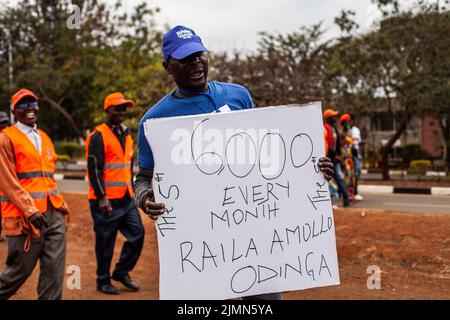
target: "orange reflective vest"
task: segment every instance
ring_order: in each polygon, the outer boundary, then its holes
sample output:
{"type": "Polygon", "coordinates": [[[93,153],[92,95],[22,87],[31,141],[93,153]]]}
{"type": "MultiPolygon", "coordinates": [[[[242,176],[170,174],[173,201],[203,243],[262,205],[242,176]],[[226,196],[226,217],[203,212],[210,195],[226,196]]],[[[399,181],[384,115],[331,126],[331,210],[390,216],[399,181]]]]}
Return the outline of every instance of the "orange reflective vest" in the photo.
{"type": "MultiPolygon", "coordinates": [[[[131,197],[133,197],[134,193],[132,185],[132,170],[131,166],[134,152],[133,147],[133,140],[130,134],[125,138],[125,152],[123,149],[121,144],[108,125],[106,123],[96,127],[94,132],[89,135],[86,140],[86,157],[88,160],[88,153],[90,141],[93,134],[97,131],[101,134],[104,144],[104,151],[105,159],[103,177],[105,188],[105,192],[107,199],[119,199],[125,196],[128,190],[131,197]]],[[[88,196],[89,199],[97,199],[94,190],[91,185],[89,185],[88,196]]],[[[89,179],[89,174],[86,175],[89,179]]]]}
{"type": "MultiPolygon", "coordinates": [[[[42,145],[41,156],[38,151],[26,135],[14,126],[10,126],[2,131],[12,141],[15,157],[16,173],[21,185],[32,197],[38,210],[42,213],[47,212],[47,201],[50,200],[54,208],[59,209],[63,204],[63,198],[58,189],[54,176],[56,165],[57,156],[52,142],[46,133],[38,129],[40,135],[42,140],[42,145]]],[[[13,204],[8,200],[6,196],[2,193],[0,197],[2,217],[12,217],[23,216],[23,213],[13,204]]]]}

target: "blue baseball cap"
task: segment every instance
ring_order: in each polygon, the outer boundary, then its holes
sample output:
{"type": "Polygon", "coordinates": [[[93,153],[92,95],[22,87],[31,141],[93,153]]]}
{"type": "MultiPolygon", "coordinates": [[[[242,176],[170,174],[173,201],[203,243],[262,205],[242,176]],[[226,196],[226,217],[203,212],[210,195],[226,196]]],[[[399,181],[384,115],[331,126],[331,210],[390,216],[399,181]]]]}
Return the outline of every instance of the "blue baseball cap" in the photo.
{"type": "Polygon", "coordinates": [[[167,61],[170,56],[178,60],[182,59],[196,52],[201,52],[208,51],[206,47],[202,43],[201,38],[191,29],[180,25],[173,28],[169,31],[163,36],[162,53],[163,51],[163,60],[167,61]]]}

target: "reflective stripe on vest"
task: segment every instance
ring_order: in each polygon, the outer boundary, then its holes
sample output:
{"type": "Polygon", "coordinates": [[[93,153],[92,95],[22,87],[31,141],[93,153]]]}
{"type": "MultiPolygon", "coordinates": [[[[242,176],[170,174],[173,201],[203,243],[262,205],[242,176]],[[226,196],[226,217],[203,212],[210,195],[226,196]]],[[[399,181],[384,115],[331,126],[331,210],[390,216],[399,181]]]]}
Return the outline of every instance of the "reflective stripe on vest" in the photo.
{"type": "Polygon", "coordinates": [[[121,169],[130,168],[131,164],[132,163],[105,163],[104,168],[107,169],[121,169]]]}
{"type": "Polygon", "coordinates": [[[126,187],[127,185],[127,183],[126,182],[118,181],[106,181],[105,183],[105,187],[126,187]]]}
{"type": "MultiPolygon", "coordinates": [[[[130,134],[125,137],[125,147],[124,149],[118,139],[107,124],[103,124],[95,128],[94,132],[89,135],[86,140],[86,160],[89,156],[88,151],[91,138],[95,131],[99,132],[102,136],[104,148],[104,158],[105,160],[103,172],[103,180],[105,188],[105,194],[108,199],[119,199],[125,196],[127,192],[128,192],[132,198],[134,195],[132,185],[132,170],[131,165],[133,157],[133,140],[130,134]]],[[[89,183],[88,199],[93,199],[97,198],[91,184],[89,183]]],[[[89,174],[86,175],[89,179],[89,174]]]]}
{"type": "MultiPolygon", "coordinates": [[[[47,195],[47,192],[33,192],[29,192],[30,196],[34,199],[46,199],[47,195]]],[[[10,202],[8,198],[4,195],[0,195],[0,202],[10,202]]],[[[54,195],[59,194],[59,190],[57,189],[53,190],[48,191],[48,192],[50,195],[54,195]]]]}
{"type": "Polygon", "coordinates": [[[57,189],[53,190],[50,190],[49,193],[51,196],[59,194],[59,190],[57,189]]]}
{"type": "Polygon", "coordinates": [[[40,171],[34,171],[30,172],[17,172],[17,175],[18,179],[28,179],[42,177],[44,176],[50,178],[54,178],[54,173],[50,172],[44,172],[44,173],[40,171]]]}
{"type": "MultiPolygon", "coordinates": [[[[48,198],[55,209],[59,209],[63,204],[63,200],[62,196],[58,190],[54,176],[57,156],[52,142],[45,132],[38,130],[42,140],[42,145],[41,154],[39,154],[36,148],[25,134],[20,131],[17,127],[11,126],[2,131],[11,141],[14,152],[17,176],[21,185],[30,195],[34,201],[36,207],[42,214],[47,211],[48,198]]],[[[0,197],[2,217],[10,217],[23,216],[23,213],[2,193],[0,197]]]]}

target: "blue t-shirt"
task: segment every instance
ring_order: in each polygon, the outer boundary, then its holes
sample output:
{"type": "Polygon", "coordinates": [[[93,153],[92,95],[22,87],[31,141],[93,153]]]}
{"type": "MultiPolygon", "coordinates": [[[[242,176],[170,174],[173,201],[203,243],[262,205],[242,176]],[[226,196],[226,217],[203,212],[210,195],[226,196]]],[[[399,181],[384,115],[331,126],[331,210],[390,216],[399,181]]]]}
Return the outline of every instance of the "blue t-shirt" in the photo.
{"type": "Polygon", "coordinates": [[[245,87],[235,84],[215,82],[211,80],[208,84],[208,91],[192,97],[180,99],[173,97],[173,92],[165,96],[149,110],[145,114],[140,121],[138,135],[138,163],[141,168],[150,169],[154,169],[154,161],[152,151],[145,137],[143,125],[147,119],[202,114],[214,112],[220,112],[219,108],[227,104],[230,110],[234,110],[249,109],[253,107],[252,99],[250,93],[245,87]]]}

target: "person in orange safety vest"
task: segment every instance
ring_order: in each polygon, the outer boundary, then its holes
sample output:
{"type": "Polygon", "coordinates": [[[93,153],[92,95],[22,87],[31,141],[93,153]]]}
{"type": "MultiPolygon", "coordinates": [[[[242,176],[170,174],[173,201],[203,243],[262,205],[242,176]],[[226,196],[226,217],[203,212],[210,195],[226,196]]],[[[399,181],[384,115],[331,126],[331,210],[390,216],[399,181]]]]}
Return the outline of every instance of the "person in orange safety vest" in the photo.
{"type": "Polygon", "coordinates": [[[144,228],[137,208],[134,201],[133,180],[132,171],[133,165],[134,143],[128,128],[123,125],[127,108],[134,105],[133,101],[127,100],[119,91],[108,95],[103,102],[108,121],[96,127],[86,140],[87,174],[89,181],[88,197],[96,236],[96,243],[95,247],[97,260],[97,290],[107,294],[118,294],[119,290],[111,283],[111,278],[121,283],[127,288],[134,291],[139,290],[139,286],[131,278],[129,274],[136,264],[140,256],[144,239],[144,228]],[[118,230],[127,238],[123,246],[119,261],[116,265],[114,272],[110,276],[110,269],[116,238],[118,230]]]}
{"type": "Polygon", "coordinates": [[[37,122],[39,110],[37,96],[29,90],[21,89],[12,96],[12,105],[14,116],[17,121],[16,125],[4,128],[0,134],[0,170],[2,174],[0,181],[0,199],[3,229],[8,241],[8,254],[5,267],[0,276],[0,299],[8,299],[17,291],[31,274],[38,261],[40,262],[40,273],[38,287],[38,298],[53,300],[62,298],[62,291],[65,269],[66,245],[66,233],[65,216],[70,212],[58,188],[54,177],[55,173],[57,156],[51,139],[45,132],[37,128],[37,122]]]}

